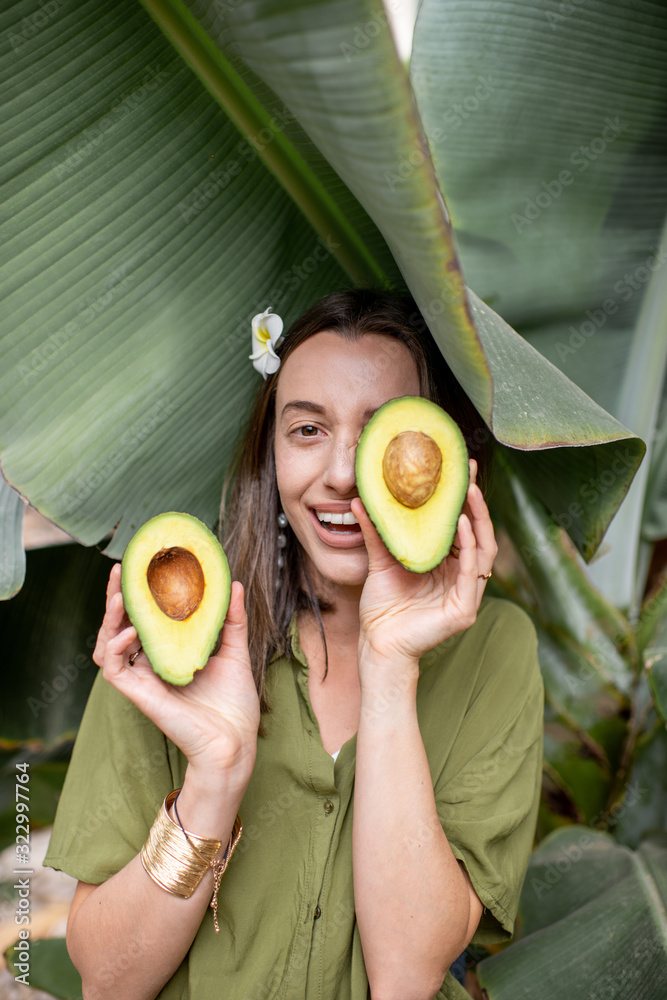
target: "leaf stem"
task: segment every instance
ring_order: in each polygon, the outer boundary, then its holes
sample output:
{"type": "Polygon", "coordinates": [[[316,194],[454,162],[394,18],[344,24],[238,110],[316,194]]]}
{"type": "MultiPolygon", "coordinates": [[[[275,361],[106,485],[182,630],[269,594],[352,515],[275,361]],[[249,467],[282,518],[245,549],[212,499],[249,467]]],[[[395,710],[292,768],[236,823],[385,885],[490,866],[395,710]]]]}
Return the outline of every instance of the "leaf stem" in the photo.
{"type": "Polygon", "coordinates": [[[391,280],[310,167],[282,131],[271,128],[272,118],[227,58],[180,0],[141,0],[143,5],[175,48],[221,107],[253,146],[319,235],[327,242],[327,247],[353,281],[360,285],[374,284],[389,288],[391,280]],[[263,129],[269,129],[273,138],[269,143],[260,143],[258,138],[263,129]]]}

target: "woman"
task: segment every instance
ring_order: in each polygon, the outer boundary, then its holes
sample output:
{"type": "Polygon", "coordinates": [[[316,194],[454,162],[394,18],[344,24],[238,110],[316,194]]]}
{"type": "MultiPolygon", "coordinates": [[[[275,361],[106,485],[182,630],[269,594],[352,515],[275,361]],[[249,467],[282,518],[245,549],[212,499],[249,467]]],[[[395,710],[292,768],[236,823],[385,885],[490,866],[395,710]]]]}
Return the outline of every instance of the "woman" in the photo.
{"type": "Polygon", "coordinates": [[[336,1000],[420,1000],[467,995],[446,970],[473,937],[483,943],[509,938],[534,831],[541,772],[542,691],[533,628],[516,605],[482,596],[498,548],[472,460],[471,481],[453,552],[430,574],[410,574],[389,555],[358,499],[354,471],[355,444],[368,417],[387,400],[404,395],[429,395],[450,410],[474,448],[481,425],[443,364],[413,307],[384,294],[357,290],[329,296],[298,321],[277,350],[265,346],[279,366],[261,386],[226,507],[224,544],[236,579],[219,650],[186,688],[169,687],[153,673],[124,614],[117,566],[111,571],[106,612],[93,659],[101,667],[77,741],[46,862],[80,879],[68,923],[68,946],[89,998],[146,998],[336,1000]],[[186,900],[156,882],[139,855],[167,795],[182,788],[162,820],[180,839],[182,830],[227,848],[228,866],[214,902],[212,872],[186,900]],[[240,810],[245,828],[233,856],[235,819],[240,810]]]}

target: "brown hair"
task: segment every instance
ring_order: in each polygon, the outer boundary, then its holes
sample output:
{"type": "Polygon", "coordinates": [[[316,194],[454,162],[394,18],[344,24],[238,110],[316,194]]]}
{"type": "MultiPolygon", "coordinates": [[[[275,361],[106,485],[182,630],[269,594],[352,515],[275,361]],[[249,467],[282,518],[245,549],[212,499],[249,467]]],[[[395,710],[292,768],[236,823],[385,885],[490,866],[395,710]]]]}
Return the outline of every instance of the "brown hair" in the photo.
{"type": "MultiPolygon", "coordinates": [[[[300,546],[290,534],[288,545],[283,549],[284,567],[278,569],[278,516],[281,510],[276,480],[274,452],[275,401],[279,371],[268,377],[260,386],[243,440],[228,474],[221,503],[221,531],[233,578],[243,582],[249,623],[249,644],[252,666],[263,712],[268,709],[265,690],[266,669],[273,654],[286,646],[288,627],[296,610],[309,609],[321,625],[320,611],[325,609],[315,593],[300,546]]],[[[316,304],[291,326],[277,352],[282,362],[305,340],[326,329],[354,341],[371,332],[398,338],[407,346],[415,360],[419,376],[421,395],[439,404],[457,421],[471,452],[478,461],[480,483],[484,483],[490,433],[449,369],[414,302],[379,290],[357,289],[331,294],[316,304]]]]}

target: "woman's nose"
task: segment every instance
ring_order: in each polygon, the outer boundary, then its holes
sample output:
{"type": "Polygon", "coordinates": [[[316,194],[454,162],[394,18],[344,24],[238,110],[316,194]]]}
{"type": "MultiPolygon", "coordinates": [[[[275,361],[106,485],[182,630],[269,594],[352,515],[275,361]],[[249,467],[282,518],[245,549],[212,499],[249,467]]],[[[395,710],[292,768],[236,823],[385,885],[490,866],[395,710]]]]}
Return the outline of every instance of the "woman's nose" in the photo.
{"type": "Polygon", "coordinates": [[[356,447],[356,439],[354,442],[337,441],[332,447],[327,465],[323,475],[323,483],[343,496],[348,496],[354,492],[356,487],[355,465],[356,447]]]}

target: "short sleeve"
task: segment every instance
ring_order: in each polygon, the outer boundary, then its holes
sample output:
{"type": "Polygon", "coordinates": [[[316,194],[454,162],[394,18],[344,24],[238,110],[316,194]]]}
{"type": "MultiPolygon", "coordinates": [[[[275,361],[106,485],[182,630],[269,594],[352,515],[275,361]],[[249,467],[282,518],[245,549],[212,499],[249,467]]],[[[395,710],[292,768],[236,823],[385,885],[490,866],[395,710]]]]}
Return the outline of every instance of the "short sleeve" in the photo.
{"type": "Polygon", "coordinates": [[[159,729],[105,679],[100,671],[93,685],[76,740],[62,792],[44,865],[63,871],[85,882],[99,884],[114,875],[139,853],[165,796],[179,784],[178,752],[159,729]]]}
{"type": "Polygon", "coordinates": [[[438,814],[455,857],[463,863],[485,908],[474,941],[480,945],[508,939],[512,935],[519,898],[533,844],[540,796],[542,768],[544,692],[537,656],[537,641],[534,628],[525,612],[509,602],[495,600],[478,622],[478,636],[460,644],[456,654],[466,666],[470,685],[469,701],[446,764],[434,788],[438,814]]]}

